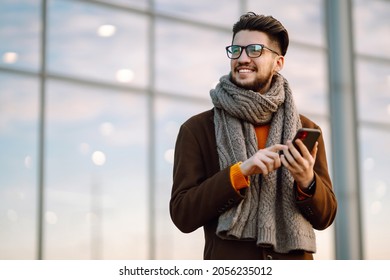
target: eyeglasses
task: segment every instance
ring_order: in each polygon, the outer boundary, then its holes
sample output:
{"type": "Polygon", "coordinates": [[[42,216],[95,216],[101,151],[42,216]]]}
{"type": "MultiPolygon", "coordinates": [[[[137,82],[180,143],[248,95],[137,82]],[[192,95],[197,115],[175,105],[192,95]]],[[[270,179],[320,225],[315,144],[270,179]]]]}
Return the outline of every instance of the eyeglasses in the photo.
{"type": "Polygon", "coordinates": [[[280,54],[277,52],[267,47],[262,44],[252,44],[245,46],[235,45],[227,46],[226,48],[227,56],[231,59],[238,59],[241,55],[243,50],[245,49],[247,56],[251,58],[256,58],[261,56],[263,49],[266,49],[278,55],[280,54]]]}

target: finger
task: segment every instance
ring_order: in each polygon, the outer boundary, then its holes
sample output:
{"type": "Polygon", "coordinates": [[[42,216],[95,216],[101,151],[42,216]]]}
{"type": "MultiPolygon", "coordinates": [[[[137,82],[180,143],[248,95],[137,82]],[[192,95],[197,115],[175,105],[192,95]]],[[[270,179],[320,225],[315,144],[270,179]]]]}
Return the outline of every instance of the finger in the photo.
{"type": "Polygon", "coordinates": [[[268,173],[273,171],[275,168],[275,159],[277,159],[279,158],[277,153],[270,153],[269,155],[265,155],[265,156],[262,160],[265,165],[267,169],[268,173]]]}
{"type": "Polygon", "coordinates": [[[300,151],[303,158],[308,158],[309,155],[311,155],[309,151],[303,142],[299,139],[298,138],[295,142],[297,146],[298,146],[300,151]]]}
{"type": "Polygon", "coordinates": [[[269,171],[266,165],[265,164],[262,164],[258,165],[258,166],[261,171],[261,174],[266,175],[270,172],[269,171]]]}
{"type": "Polygon", "coordinates": [[[274,157],[274,169],[277,169],[282,165],[281,160],[279,154],[276,154],[274,157]]]}
{"type": "Polygon", "coordinates": [[[292,167],[296,167],[298,165],[297,160],[302,158],[301,154],[300,153],[295,147],[292,143],[292,141],[288,141],[287,143],[288,149],[286,150],[284,150],[284,154],[289,163],[292,167]]]}
{"type": "Polygon", "coordinates": [[[292,156],[291,155],[287,149],[281,156],[281,161],[284,167],[285,167],[289,170],[291,171],[293,168],[293,166],[291,164],[294,160],[292,156]]]}
{"type": "Polygon", "coordinates": [[[268,156],[269,156],[272,161],[273,167],[274,170],[280,167],[281,165],[280,157],[280,153],[278,153],[284,149],[283,147],[282,150],[277,151],[279,152],[269,152],[268,156]]]}
{"type": "Polygon", "coordinates": [[[257,168],[260,172],[258,173],[261,173],[265,175],[269,174],[268,173],[268,169],[266,165],[260,158],[256,158],[254,164],[255,162],[255,164],[257,168]]]}
{"type": "MultiPolygon", "coordinates": [[[[281,165],[280,156],[279,152],[275,152],[267,151],[263,154],[268,157],[267,162],[268,164],[267,165],[269,169],[269,171],[272,171],[280,167],[281,165]]],[[[282,146],[284,146],[283,144],[282,146]]],[[[284,150],[284,147],[283,148],[284,150]]]]}
{"type": "Polygon", "coordinates": [[[284,154],[280,156],[280,158],[282,165],[288,169],[289,171],[291,168],[291,166],[288,160],[287,160],[285,155],[284,154]]]}
{"type": "Polygon", "coordinates": [[[277,153],[287,147],[285,146],[287,145],[280,144],[276,144],[272,146],[266,148],[266,150],[276,153],[277,153]]]}
{"type": "Polygon", "coordinates": [[[314,161],[316,160],[316,156],[318,151],[318,140],[315,144],[315,146],[314,146],[312,151],[311,152],[311,156],[313,157],[314,161]]]}

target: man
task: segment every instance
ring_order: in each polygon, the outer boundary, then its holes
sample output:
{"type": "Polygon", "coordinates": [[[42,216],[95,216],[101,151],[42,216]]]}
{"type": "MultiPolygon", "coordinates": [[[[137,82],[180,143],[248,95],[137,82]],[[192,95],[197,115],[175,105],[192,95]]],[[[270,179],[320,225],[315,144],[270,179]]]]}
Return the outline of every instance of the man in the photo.
{"type": "Polygon", "coordinates": [[[176,141],[173,176],[173,184],[170,208],[172,220],[181,231],[189,233],[203,226],[205,237],[204,259],[312,259],[316,249],[315,233],[313,229],[322,230],[331,225],[336,215],[337,204],[329,175],[323,137],[320,137],[310,152],[301,140],[296,140],[297,150],[291,141],[300,127],[319,129],[318,125],[298,113],[287,80],[278,72],[283,68],[289,41],[288,33],[281,23],[272,17],[247,13],[234,25],[232,45],[225,48],[231,64],[231,74],[221,77],[218,85],[210,93],[214,108],[188,119],[181,127],[176,141]]]}

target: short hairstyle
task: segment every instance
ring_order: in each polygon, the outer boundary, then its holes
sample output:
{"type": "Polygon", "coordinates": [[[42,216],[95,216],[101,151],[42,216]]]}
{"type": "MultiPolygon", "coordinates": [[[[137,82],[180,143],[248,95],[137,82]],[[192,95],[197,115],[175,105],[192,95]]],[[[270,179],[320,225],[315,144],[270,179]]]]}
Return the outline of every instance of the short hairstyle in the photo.
{"type": "Polygon", "coordinates": [[[284,26],[277,20],[271,16],[259,15],[252,12],[248,12],[240,17],[239,21],[233,25],[233,41],[235,36],[238,32],[243,30],[256,31],[260,31],[266,33],[272,40],[277,42],[281,50],[281,54],[284,56],[286,54],[289,43],[289,38],[288,33],[284,26]]]}

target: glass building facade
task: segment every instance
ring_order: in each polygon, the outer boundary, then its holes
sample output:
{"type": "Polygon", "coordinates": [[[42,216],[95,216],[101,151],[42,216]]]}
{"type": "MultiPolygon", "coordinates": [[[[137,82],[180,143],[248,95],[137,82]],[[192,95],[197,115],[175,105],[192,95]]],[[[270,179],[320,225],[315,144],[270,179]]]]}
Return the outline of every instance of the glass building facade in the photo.
{"type": "MultiPolygon", "coordinates": [[[[180,124],[191,116],[212,107],[208,91],[230,70],[224,47],[231,43],[231,26],[246,11],[272,15],[281,21],[289,32],[291,42],[282,74],[289,80],[299,110],[320,125],[323,130],[330,170],[332,166],[331,120],[329,96],[327,28],[324,1],[282,0],[271,1],[249,0],[182,1],[178,0],[17,0],[0,0],[0,259],[201,259],[203,251],[203,233],[201,228],[189,235],[179,232],[171,221],[168,207],[171,189],[174,145],[180,124]]],[[[363,259],[390,259],[390,93],[390,2],[386,0],[352,0],[351,6],[353,32],[354,72],[358,135],[359,201],[361,209],[363,259]]],[[[317,233],[317,259],[336,259],[335,225],[317,233]]]]}

